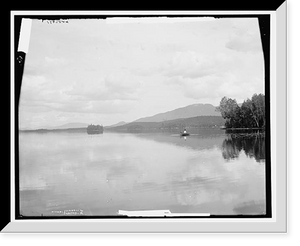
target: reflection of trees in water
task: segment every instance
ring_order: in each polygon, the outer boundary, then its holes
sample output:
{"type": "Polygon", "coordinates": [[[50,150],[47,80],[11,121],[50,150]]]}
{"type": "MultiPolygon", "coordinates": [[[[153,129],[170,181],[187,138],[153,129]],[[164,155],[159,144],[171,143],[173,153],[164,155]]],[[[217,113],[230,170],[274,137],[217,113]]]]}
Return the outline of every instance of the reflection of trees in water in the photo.
{"type": "Polygon", "coordinates": [[[265,160],[265,139],[264,134],[259,133],[253,134],[254,133],[250,134],[229,134],[227,138],[223,141],[222,148],[222,154],[224,159],[227,160],[234,159],[238,158],[241,151],[244,150],[245,153],[248,157],[253,158],[258,162],[265,160]]]}

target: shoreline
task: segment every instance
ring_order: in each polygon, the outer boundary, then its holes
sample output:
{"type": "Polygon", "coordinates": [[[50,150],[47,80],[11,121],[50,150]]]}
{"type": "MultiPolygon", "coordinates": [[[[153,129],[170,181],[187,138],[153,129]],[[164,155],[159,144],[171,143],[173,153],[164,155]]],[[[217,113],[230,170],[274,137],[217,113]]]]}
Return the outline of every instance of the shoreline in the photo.
{"type": "Polygon", "coordinates": [[[64,129],[37,129],[19,130],[19,132],[45,132],[60,131],[87,131],[87,128],[68,128],[64,129]]]}
{"type": "Polygon", "coordinates": [[[220,127],[220,129],[225,130],[265,130],[265,128],[227,128],[223,127],[225,128],[220,127]]]}

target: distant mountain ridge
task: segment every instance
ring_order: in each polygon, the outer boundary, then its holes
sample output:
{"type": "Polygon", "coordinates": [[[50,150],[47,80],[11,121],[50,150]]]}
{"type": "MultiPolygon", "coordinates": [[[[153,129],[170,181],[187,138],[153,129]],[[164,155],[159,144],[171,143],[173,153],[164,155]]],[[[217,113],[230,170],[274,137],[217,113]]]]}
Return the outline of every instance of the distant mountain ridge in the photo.
{"type": "Polygon", "coordinates": [[[216,107],[210,104],[195,104],[169,111],[164,113],[160,113],[152,116],[141,118],[134,121],[135,122],[159,122],[177,119],[184,118],[188,118],[200,116],[221,116],[220,112],[215,111],[216,107]]]}
{"type": "Polygon", "coordinates": [[[224,125],[225,121],[221,116],[196,116],[198,117],[182,118],[177,119],[160,122],[134,122],[128,123],[124,125],[108,128],[107,130],[112,131],[135,132],[165,130],[177,130],[179,131],[184,129],[182,128],[211,128],[220,127],[224,125]]]}
{"type": "Polygon", "coordinates": [[[122,121],[120,122],[119,122],[115,124],[107,126],[104,127],[107,128],[108,128],[120,126],[127,124],[126,122],[122,121]]]}
{"type": "MultiPolygon", "coordinates": [[[[182,123],[180,119],[184,119],[203,116],[216,116],[221,117],[221,113],[216,111],[216,107],[211,104],[194,104],[162,113],[156,114],[155,115],[141,118],[129,123],[122,121],[112,125],[106,126],[104,127],[108,129],[111,128],[118,128],[124,126],[126,129],[126,126],[130,126],[134,123],[139,123],[148,122],[147,127],[151,123],[155,123],[164,122],[172,124],[175,122],[168,122],[176,119],[176,124],[180,122],[182,123]]],[[[38,129],[59,130],[68,129],[72,129],[87,128],[89,124],[85,123],[73,122],[74,123],[69,123],[58,126],[48,127],[41,127],[38,129]]],[[[190,119],[184,124],[189,124],[190,119]]],[[[20,129],[26,131],[31,129],[20,129]]],[[[208,118],[204,120],[204,117],[202,120],[206,121],[208,118]]],[[[219,122],[215,122],[217,126],[219,122]]]]}
{"type": "Polygon", "coordinates": [[[65,129],[80,128],[85,128],[89,125],[86,123],[66,123],[68,124],[64,124],[59,126],[51,127],[48,128],[50,129],[65,129]]]}

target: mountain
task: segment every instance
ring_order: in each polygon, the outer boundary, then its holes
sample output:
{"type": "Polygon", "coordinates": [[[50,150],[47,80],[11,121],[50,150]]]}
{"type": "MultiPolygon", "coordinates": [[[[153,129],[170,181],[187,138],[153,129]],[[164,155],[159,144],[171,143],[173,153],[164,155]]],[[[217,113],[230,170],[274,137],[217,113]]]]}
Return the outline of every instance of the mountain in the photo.
{"type": "Polygon", "coordinates": [[[160,122],[133,122],[120,126],[112,127],[108,129],[109,131],[136,132],[158,131],[171,130],[177,130],[181,131],[184,128],[192,129],[190,128],[211,128],[220,127],[225,124],[225,120],[220,116],[196,116],[198,117],[182,118],[176,119],[160,122]]]}
{"type": "Polygon", "coordinates": [[[51,127],[51,129],[64,129],[79,128],[85,128],[89,125],[86,123],[68,123],[66,124],[54,127],[51,127]]]}
{"type": "Polygon", "coordinates": [[[180,108],[170,111],[164,113],[160,113],[149,117],[141,118],[133,122],[159,122],[176,119],[184,118],[188,118],[200,116],[221,116],[220,112],[216,112],[214,106],[210,104],[195,104],[180,108]]]}
{"type": "Polygon", "coordinates": [[[105,126],[105,128],[108,128],[120,126],[127,124],[126,122],[122,121],[120,122],[119,122],[115,124],[109,126],[105,126]]]}

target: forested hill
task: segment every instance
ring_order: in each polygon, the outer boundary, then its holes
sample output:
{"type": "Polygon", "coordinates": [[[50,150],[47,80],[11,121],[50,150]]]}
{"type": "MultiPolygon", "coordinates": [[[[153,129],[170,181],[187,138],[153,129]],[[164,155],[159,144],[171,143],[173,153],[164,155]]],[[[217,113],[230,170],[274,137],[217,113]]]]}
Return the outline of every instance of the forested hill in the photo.
{"type": "Polygon", "coordinates": [[[113,131],[125,131],[129,132],[150,131],[173,130],[177,129],[181,131],[184,128],[202,128],[219,127],[224,125],[225,121],[221,116],[196,116],[198,117],[183,118],[171,120],[159,122],[133,122],[120,126],[112,127],[106,130],[113,131]]]}
{"type": "Polygon", "coordinates": [[[174,110],[162,113],[161,113],[148,117],[141,118],[137,120],[134,121],[136,122],[159,122],[177,119],[182,118],[188,118],[200,116],[221,116],[221,113],[216,111],[216,109],[213,105],[209,104],[192,104],[194,105],[185,106],[187,107],[178,108],[174,110]]]}

